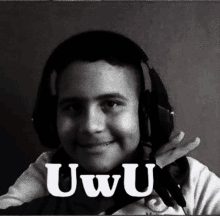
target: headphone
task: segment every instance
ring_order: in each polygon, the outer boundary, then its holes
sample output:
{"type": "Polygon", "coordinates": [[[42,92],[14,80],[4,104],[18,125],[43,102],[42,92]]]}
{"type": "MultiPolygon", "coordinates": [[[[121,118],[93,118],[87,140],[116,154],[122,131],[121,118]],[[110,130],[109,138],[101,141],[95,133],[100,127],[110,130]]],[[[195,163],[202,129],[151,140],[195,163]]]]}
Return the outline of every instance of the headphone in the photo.
{"type": "MultiPolygon", "coordinates": [[[[153,153],[160,147],[168,142],[172,131],[174,127],[173,118],[174,113],[169,101],[168,95],[165,87],[155,69],[150,67],[148,63],[149,58],[143,50],[134,42],[130,39],[120,34],[114,32],[97,30],[99,31],[87,31],[73,36],[61,43],[52,53],[46,63],[44,68],[42,77],[38,91],[32,118],[33,124],[36,131],[42,144],[43,145],[50,148],[58,148],[60,144],[56,126],[56,116],[57,96],[53,95],[52,84],[52,78],[53,72],[60,72],[70,63],[75,59],[89,61],[93,62],[101,59],[105,59],[105,52],[107,48],[109,57],[109,52],[118,58],[128,63],[133,61],[135,64],[140,65],[141,69],[142,84],[143,88],[141,92],[139,110],[139,114],[141,141],[145,143],[145,145],[151,148],[151,152],[153,153]],[[145,85],[143,67],[141,64],[145,65],[148,69],[151,83],[151,93],[149,90],[145,90],[145,85]],[[151,143],[153,145],[148,145],[147,143],[151,143]],[[97,44],[99,45],[97,49],[97,44]]],[[[186,178],[189,168],[188,162],[185,156],[168,166],[171,167],[173,166],[176,173],[176,167],[180,167],[181,171],[178,175],[182,177],[174,177],[177,181],[178,184],[182,182],[186,178]]]]}
{"type": "MultiPolygon", "coordinates": [[[[174,113],[168,99],[168,94],[159,76],[154,69],[149,67],[148,62],[149,59],[143,50],[135,43],[129,39],[121,35],[112,32],[102,31],[92,31],[79,34],[65,41],[56,48],[49,58],[44,69],[42,78],[39,86],[36,103],[35,105],[32,119],[34,127],[42,144],[47,147],[53,148],[59,146],[59,140],[56,129],[56,122],[54,112],[56,109],[56,96],[53,96],[51,83],[53,71],[60,66],[58,63],[64,53],[70,52],[67,47],[70,46],[75,45],[74,41],[83,38],[91,38],[107,36],[108,37],[119,38],[119,40],[124,40],[131,48],[131,52],[133,51],[138,54],[139,61],[147,66],[151,82],[151,92],[148,91],[142,92],[141,97],[142,103],[140,121],[142,121],[144,125],[141,133],[144,141],[148,141],[160,146],[168,141],[173,128],[173,115],[174,113]],[[147,119],[149,117],[150,123],[150,127],[147,119]]],[[[71,57],[72,53],[69,53],[65,58],[63,65],[66,65],[71,62],[71,57]]],[[[145,76],[142,74],[143,80],[145,76]]],[[[70,48],[74,50],[74,47],[70,48]]],[[[74,56],[72,56],[73,60],[74,56]]]]}

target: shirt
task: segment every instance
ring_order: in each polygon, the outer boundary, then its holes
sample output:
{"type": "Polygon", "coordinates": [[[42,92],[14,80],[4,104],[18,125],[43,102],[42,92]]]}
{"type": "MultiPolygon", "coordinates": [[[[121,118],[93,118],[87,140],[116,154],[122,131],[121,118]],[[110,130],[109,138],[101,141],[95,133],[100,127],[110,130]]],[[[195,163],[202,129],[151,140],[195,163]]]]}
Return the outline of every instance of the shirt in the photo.
{"type": "MultiPolygon", "coordinates": [[[[199,215],[204,214],[208,215],[215,214],[220,214],[220,179],[204,165],[198,161],[190,157],[187,157],[190,167],[188,180],[185,183],[181,189],[186,201],[186,207],[182,208],[176,204],[172,207],[167,207],[156,193],[155,191],[150,195],[124,207],[115,212],[114,215],[122,215],[130,214],[141,215],[145,214],[150,215],[159,215],[168,214],[179,215],[188,214],[192,215],[195,214],[199,215]]],[[[49,195],[47,188],[47,171],[45,164],[51,162],[54,151],[49,151],[41,154],[37,160],[29,166],[27,170],[17,179],[14,185],[9,188],[8,193],[0,197],[0,209],[5,209],[12,206],[19,206],[26,202],[29,202],[35,199],[49,195]]],[[[100,214],[106,214],[104,212],[100,214]]]]}

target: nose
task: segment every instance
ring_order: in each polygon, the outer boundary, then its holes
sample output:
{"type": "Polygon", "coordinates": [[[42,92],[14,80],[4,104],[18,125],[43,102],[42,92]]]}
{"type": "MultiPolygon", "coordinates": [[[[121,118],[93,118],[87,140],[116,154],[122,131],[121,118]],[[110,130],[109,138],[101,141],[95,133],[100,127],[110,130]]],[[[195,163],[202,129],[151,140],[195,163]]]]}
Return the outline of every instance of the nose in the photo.
{"type": "Polygon", "coordinates": [[[98,133],[102,132],[105,128],[105,118],[106,118],[103,112],[97,107],[90,107],[84,114],[82,117],[80,124],[80,132],[86,134],[91,134],[98,133]]]}

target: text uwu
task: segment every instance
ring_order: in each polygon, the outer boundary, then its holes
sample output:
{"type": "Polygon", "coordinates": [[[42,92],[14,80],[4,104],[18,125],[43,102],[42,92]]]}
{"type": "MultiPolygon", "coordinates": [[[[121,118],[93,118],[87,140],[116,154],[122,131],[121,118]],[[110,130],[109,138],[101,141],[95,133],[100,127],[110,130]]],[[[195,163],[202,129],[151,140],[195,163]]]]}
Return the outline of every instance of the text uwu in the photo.
{"type": "MultiPolygon", "coordinates": [[[[108,181],[110,175],[80,175],[84,189],[88,197],[97,197],[101,193],[105,197],[110,197],[114,195],[118,182],[121,177],[120,175],[111,175],[114,180],[111,190],[108,181]],[[99,188],[95,189],[93,179],[97,177],[98,183],[98,187],[99,188]]],[[[76,171],[78,164],[69,164],[71,171],[71,189],[67,192],[62,192],[59,188],[59,170],[62,164],[54,164],[48,163],[44,165],[47,167],[47,187],[50,194],[57,197],[67,197],[72,196],[75,192],[77,186],[77,182],[76,171]]],[[[144,192],[138,192],[135,186],[136,178],[136,168],[139,166],[136,164],[122,164],[124,171],[124,187],[127,194],[134,197],[143,197],[147,196],[151,194],[153,189],[153,169],[155,166],[155,164],[146,164],[145,166],[148,173],[148,186],[144,192]]]]}

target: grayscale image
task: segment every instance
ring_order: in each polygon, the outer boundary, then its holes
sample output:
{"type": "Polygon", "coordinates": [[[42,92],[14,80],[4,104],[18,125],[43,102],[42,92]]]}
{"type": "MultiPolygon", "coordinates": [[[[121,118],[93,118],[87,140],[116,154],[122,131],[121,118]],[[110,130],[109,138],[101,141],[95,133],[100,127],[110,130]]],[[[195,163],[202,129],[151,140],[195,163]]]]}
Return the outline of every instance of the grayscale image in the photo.
{"type": "Polygon", "coordinates": [[[220,84],[220,2],[174,2],[124,1],[46,2],[0,2],[0,120],[1,149],[0,154],[0,215],[189,215],[220,215],[220,156],[220,126],[219,122],[220,84]]]}

